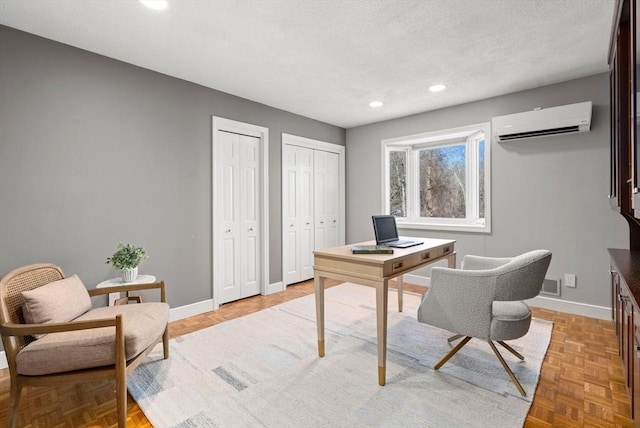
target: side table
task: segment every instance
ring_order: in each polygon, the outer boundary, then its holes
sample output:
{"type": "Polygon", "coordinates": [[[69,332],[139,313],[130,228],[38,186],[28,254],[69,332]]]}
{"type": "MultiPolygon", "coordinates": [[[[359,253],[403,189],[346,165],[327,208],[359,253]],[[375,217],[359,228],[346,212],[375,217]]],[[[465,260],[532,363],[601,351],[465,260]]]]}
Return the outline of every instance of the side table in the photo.
{"type": "MultiPolygon", "coordinates": [[[[128,285],[133,284],[143,284],[152,283],[156,281],[156,277],[152,275],[138,275],[135,281],[129,282],[125,282],[120,278],[113,278],[102,282],[97,285],[96,288],[104,288],[108,287],[128,285]]],[[[109,306],[111,306],[124,303],[128,303],[129,300],[134,300],[140,303],[140,296],[129,296],[129,292],[126,292],[126,296],[123,298],[121,298],[121,293],[109,293],[109,306]]]]}

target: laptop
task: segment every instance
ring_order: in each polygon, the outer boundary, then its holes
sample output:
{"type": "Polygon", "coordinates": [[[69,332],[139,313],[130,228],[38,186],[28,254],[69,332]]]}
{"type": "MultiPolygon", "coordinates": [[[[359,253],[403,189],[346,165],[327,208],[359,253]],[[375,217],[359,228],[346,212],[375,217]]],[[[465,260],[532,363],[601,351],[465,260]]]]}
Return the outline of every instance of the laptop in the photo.
{"type": "Polygon", "coordinates": [[[422,244],[420,241],[403,241],[399,240],[395,218],[395,216],[389,215],[374,215],[372,217],[376,241],[377,245],[381,245],[398,248],[405,248],[422,244]]]}

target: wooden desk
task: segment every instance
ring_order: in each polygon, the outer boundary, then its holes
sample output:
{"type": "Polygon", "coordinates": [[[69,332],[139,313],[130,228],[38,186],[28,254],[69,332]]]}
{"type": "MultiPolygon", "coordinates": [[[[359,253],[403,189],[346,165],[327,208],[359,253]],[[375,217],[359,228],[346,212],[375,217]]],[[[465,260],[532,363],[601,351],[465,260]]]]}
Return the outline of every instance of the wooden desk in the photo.
{"type": "Polygon", "coordinates": [[[403,286],[402,275],[416,269],[438,261],[446,259],[449,267],[455,268],[456,254],[454,250],[455,240],[411,238],[424,244],[404,249],[394,248],[394,254],[352,254],[351,247],[355,245],[375,245],[374,241],[360,243],[314,251],[314,280],[318,338],[318,353],[321,358],[325,353],[324,330],[324,279],[328,278],[356,283],[376,287],[378,378],[379,385],[385,385],[386,379],[386,362],[388,287],[389,280],[398,277],[398,310],[402,312],[403,292],[403,286]]]}

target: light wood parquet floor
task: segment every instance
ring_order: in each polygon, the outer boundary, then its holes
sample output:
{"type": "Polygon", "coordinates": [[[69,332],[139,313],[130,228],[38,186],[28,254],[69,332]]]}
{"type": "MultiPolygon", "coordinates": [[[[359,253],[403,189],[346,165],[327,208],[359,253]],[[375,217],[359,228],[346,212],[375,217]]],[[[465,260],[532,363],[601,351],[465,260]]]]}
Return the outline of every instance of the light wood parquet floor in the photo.
{"type": "MultiPolygon", "coordinates": [[[[550,346],[542,366],[541,375],[531,408],[524,427],[633,427],[630,417],[630,399],[626,391],[613,322],[534,308],[534,316],[553,321],[554,325],[550,346]]],[[[55,388],[24,388],[20,405],[18,426],[28,428],[97,427],[116,427],[115,390],[113,381],[103,381],[55,388]]],[[[268,296],[256,296],[221,306],[219,310],[170,323],[170,336],[175,337],[201,329],[312,293],[313,289],[312,280],[295,285],[289,286],[286,291],[268,296]]],[[[0,425],[4,426],[7,415],[9,383],[8,369],[0,370],[0,425]]],[[[128,407],[128,427],[152,427],[135,402],[129,396],[128,407]]],[[[406,291],[424,292],[425,288],[406,284],[406,291]]],[[[327,286],[335,286],[337,282],[326,280],[327,286]]]]}

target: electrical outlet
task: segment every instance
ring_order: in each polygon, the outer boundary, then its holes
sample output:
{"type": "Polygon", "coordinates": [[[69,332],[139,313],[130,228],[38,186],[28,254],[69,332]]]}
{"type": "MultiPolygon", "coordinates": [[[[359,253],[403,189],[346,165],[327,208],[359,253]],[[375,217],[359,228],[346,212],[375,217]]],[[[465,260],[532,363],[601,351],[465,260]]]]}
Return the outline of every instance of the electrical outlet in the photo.
{"type": "Polygon", "coordinates": [[[565,286],[567,287],[574,288],[576,287],[576,275],[574,274],[565,274],[564,277],[565,286]]]}

